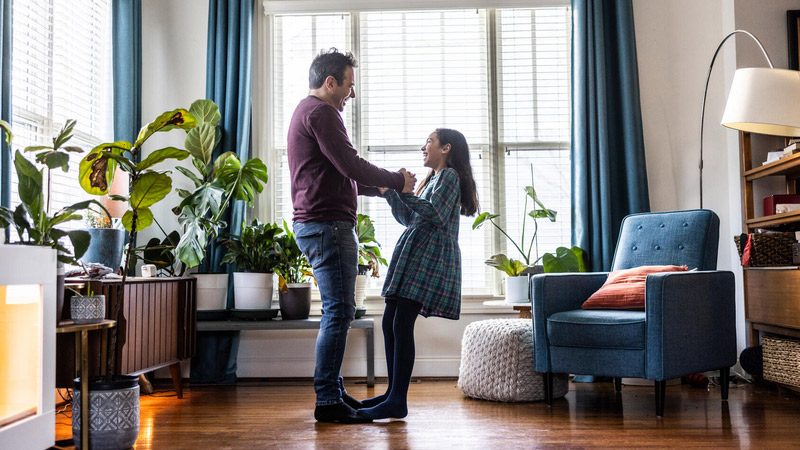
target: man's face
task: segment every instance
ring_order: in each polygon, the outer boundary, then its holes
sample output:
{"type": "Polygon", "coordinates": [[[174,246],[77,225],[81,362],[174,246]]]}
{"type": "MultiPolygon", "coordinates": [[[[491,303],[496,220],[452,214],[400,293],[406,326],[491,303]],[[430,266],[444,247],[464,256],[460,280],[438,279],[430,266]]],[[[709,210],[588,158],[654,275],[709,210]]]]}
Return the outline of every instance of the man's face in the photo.
{"type": "Polygon", "coordinates": [[[340,112],[344,110],[345,105],[350,98],[355,98],[355,93],[354,89],[355,85],[354,78],[354,71],[352,67],[347,67],[345,70],[343,83],[338,86],[334,80],[332,95],[333,104],[340,112]]]}

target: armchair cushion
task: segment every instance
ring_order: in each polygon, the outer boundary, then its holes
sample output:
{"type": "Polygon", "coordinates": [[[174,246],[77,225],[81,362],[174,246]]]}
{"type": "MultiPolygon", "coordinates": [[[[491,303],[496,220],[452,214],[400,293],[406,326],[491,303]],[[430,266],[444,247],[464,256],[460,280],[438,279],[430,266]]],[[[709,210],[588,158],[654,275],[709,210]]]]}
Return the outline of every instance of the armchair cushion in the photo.
{"type": "Polygon", "coordinates": [[[658,266],[644,266],[614,271],[610,273],[607,279],[601,288],[593,294],[589,298],[582,306],[583,309],[604,309],[645,311],[645,284],[647,275],[655,273],[687,271],[688,266],[660,265],[658,266]]]}
{"type": "Polygon", "coordinates": [[[553,346],[637,350],[644,350],[646,341],[646,317],[644,312],[633,311],[587,310],[575,310],[556,313],[547,318],[547,331],[549,344],[553,346]]]}

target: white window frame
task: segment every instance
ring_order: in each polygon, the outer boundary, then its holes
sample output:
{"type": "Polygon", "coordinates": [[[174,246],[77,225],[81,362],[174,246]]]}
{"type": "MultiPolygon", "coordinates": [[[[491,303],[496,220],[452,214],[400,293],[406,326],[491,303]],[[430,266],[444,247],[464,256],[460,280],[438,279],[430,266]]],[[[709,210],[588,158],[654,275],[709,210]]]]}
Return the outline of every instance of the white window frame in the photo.
{"type": "MultiPolygon", "coordinates": [[[[272,41],[271,37],[274,15],[297,14],[350,13],[353,49],[349,49],[358,60],[360,47],[359,12],[369,11],[433,10],[478,8],[487,10],[488,58],[490,153],[492,159],[489,170],[494,184],[501,169],[506,148],[518,148],[533,149],[563,146],[569,147],[569,141],[553,142],[522,142],[504,143],[499,140],[497,70],[496,49],[496,9],[515,8],[570,7],[570,0],[501,0],[496,2],[444,0],[425,1],[415,0],[400,1],[396,0],[377,2],[369,0],[322,0],[318,1],[294,0],[264,0],[264,16],[256,24],[256,45],[257,55],[254,59],[254,123],[272,123],[274,106],[270,98],[273,87],[272,41]]],[[[482,301],[504,299],[501,282],[505,275],[499,271],[491,269],[494,279],[490,294],[462,294],[462,312],[486,312],[481,306],[482,301]]],[[[275,151],[271,132],[254,127],[254,148],[262,149],[260,157],[269,163],[269,167],[278,167],[281,151],[275,151]]],[[[348,130],[351,140],[361,156],[366,158],[369,149],[360,146],[361,139],[359,113],[361,108],[360,71],[356,71],[356,98],[350,101],[355,125],[348,130]]],[[[270,183],[254,213],[264,220],[275,221],[275,211],[269,199],[275,196],[275,183],[270,183]]],[[[507,251],[506,239],[491,226],[492,249],[486,255],[507,251]]],[[[492,208],[500,211],[502,189],[493,189],[492,208]]],[[[378,305],[379,292],[368,292],[368,301],[378,305]]],[[[392,249],[384,248],[385,258],[390,259],[392,249]]],[[[359,197],[359,210],[363,209],[363,199],[359,197]]]]}

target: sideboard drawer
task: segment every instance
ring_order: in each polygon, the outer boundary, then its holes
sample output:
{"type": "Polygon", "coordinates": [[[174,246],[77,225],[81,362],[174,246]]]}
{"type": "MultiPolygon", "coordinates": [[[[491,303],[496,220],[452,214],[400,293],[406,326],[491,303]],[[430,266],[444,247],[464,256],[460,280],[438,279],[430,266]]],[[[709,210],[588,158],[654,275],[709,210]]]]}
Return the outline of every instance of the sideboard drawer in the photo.
{"type": "Polygon", "coordinates": [[[800,270],[796,267],[783,267],[779,268],[743,268],[744,278],[745,312],[746,319],[752,322],[781,326],[791,328],[800,329],[800,270]]]}

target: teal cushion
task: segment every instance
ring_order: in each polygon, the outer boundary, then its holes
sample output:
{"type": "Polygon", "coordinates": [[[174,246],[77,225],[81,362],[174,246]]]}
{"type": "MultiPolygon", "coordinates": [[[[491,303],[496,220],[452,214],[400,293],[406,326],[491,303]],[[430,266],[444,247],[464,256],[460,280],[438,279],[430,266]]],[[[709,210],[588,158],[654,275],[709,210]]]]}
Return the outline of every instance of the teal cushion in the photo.
{"type": "Polygon", "coordinates": [[[572,310],[552,314],[547,320],[547,331],[549,344],[553,346],[617,349],[645,349],[645,311],[597,310],[572,310]]]}

